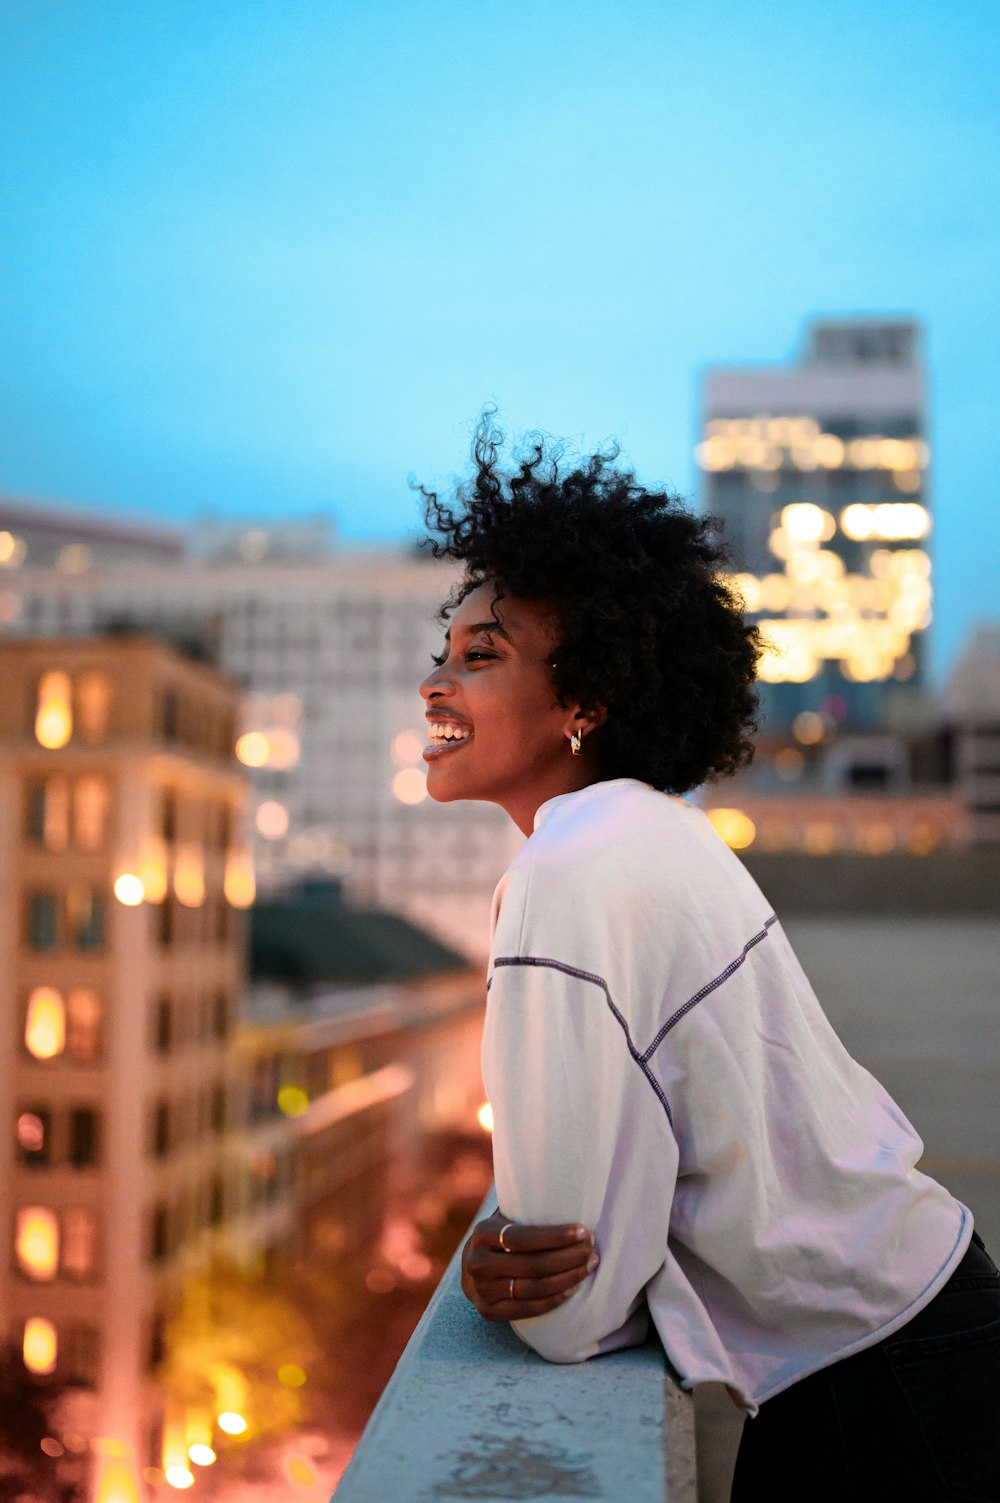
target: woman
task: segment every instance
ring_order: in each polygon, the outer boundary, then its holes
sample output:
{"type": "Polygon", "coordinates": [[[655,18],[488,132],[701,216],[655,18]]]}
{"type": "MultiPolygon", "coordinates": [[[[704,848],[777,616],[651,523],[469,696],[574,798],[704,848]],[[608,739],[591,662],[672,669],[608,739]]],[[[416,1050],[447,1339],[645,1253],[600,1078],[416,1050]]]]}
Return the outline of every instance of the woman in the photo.
{"type": "Polygon", "coordinates": [[[464,563],[465,576],[441,614],[450,622],[444,652],[421,688],[430,729],[427,789],[436,800],[483,799],[500,804],[529,839],[496,888],[482,1067],[493,1110],[497,1214],[477,1226],[463,1255],[463,1289],[485,1319],[511,1321],[518,1335],[549,1361],[572,1362],[642,1341],[650,1318],[684,1387],[722,1381],[747,1414],[732,1497],[1000,1500],[1000,1279],[961,1203],[914,1167],[923,1146],[900,1110],[836,1039],[766,899],[699,810],[677,796],[750,760],[758,636],[718,573],[724,561],[709,521],[695,519],[672,497],[647,491],[600,454],[561,474],[558,459],[537,442],[511,475],[500,468],[500,438],[486,418],[474,441],[475,476],[452,506],[424,492],[435,553],[464,563]]]}

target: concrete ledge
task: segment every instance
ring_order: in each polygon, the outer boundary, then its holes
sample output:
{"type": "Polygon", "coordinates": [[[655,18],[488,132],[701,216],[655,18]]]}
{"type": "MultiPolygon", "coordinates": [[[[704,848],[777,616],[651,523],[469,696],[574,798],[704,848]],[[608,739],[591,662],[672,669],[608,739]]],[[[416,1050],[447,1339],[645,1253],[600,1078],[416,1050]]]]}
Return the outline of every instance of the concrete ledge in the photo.
{"type": "Polygon", "coordinates": [[[438,1499],[531,1500],[603,1499],[611,1503],[696,1503],[693,1403],[670,1379],[659,1342],[569,1366],[549,1364],[525,1347],[508,1328],[483,1322],[460,1292],[460,1252],[450,1265],[367,1426],[336,1492],[336,1503],[432,1503],[438,1499]]]}

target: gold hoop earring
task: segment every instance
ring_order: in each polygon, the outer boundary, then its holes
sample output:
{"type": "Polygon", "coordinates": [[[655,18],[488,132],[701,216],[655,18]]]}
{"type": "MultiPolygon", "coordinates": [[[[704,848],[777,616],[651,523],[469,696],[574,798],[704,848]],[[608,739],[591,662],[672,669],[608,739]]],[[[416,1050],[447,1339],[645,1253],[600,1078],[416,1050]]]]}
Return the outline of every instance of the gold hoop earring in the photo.
{"type": "Polygon", "coordinates": [[[572,755],[577,756],[582,754],[583,734],[581,730],[574,731],[570,738],[570,747],[572,755]]]}

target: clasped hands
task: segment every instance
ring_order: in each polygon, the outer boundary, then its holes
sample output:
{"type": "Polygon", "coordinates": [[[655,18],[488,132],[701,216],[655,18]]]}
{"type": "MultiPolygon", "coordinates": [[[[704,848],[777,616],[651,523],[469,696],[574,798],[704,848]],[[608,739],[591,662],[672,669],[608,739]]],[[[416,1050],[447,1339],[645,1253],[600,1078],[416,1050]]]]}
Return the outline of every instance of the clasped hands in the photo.
{"type": "Polygon", "coordinates": [[[578,1225],[541,1226],[513,1223],[499,1211],[476,1224],[462,1252],[461,1290],[483,1318],[496,1322],[518,1321],[545,1314],[564,1303],[599,1264],[591,1231],[578,1225]]]}

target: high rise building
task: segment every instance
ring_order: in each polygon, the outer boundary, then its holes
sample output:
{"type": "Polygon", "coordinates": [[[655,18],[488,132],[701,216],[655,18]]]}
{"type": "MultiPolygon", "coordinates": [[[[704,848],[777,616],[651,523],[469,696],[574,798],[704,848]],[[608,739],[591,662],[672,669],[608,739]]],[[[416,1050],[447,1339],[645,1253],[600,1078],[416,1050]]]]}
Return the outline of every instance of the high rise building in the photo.
{"type": "Polygon", "coordinates": [[[702,510],[722,518],[734,559],[739,590],[770,645],[761,664],[764,726],[779,733],[803,713],[860,729],[880,726],[922,686],[925,632],[930,620],[930,585],[927,414],[920,327],[910,319],[818,320],[809,327],[803,359],[785,367],[713,368],[704,376],[702,432],[696,455],[702,474],[702,510]]]}
{"type": "Polygon", "coordinates": [[[402,550],[329,551],[319,522],[275,527],[196,529],[184,561],[139,563],[128,572],[94,566],[73,575],[33,565],[30,553],[0,569],[0,638],[87,632],[131,625],[206,642],[215,658],[244,688],[237,747],[253,788],[253,831],[259,885],[269,891],[311,872],[342,875],[363,900],[403,913],[467,953],[485,953],[491,891],[522,839],[504,813],[489,804],[428,805],[421,753],[425,729],[418,687],[442,638],[435,615],[455,576],[451,566],[402,550]]]}
{"type": "Polygon", "coordinates": [[[34,1373],[55,1373],[78,1387],[78,1426],[123,1467],[146,1464],[161,1411],[152,1384],[165,1304],[187,1259],[206,1254],[236,1209],[241,1189],[229,1162],[233,1099],[231,1034],[243,981],[244,909],[254,894],[241,832],[246,786],[232,755],[236,688],[213,669],[148,639],[66,639],[0,644],[0,1098],[6,1106],[0,1142],[0,1227],[8,1248],[0,1262],[0,1321],[34,1373]]]}

